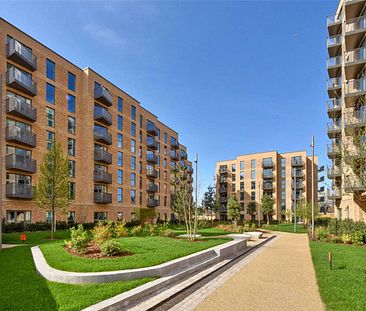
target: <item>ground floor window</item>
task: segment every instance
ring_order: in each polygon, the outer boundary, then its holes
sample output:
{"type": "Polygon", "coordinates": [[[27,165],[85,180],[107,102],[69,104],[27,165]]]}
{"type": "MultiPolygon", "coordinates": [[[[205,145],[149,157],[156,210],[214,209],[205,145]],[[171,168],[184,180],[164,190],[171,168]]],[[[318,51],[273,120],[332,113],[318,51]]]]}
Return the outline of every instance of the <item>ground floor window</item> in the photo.
{"type": "Polygon", "coordinates": [[[107,220],[107,212],[94,212],[94,222],[103,221],[103,220],[107,220]]]}
{"type": "Polygon", "coordinates": [[[46,214],[46,221],[47,223],[51,223],[52,221],[52,212],[51,211],[47,211],[46,214]]]}
{"type": "Polygon", "coordinates": [[[31,211],[22,211],[16,210],[14,211],[7,211],[7,215],[6,220],[8,224],[13,223],[17,223],[30,224],[31,222],[31,211]]]}
{"type": "Polygon", "coordinates": [[[72,224],[76,222],[76,218],[75,211],[69,211],[68,214],[68,224],[72,224]]]}

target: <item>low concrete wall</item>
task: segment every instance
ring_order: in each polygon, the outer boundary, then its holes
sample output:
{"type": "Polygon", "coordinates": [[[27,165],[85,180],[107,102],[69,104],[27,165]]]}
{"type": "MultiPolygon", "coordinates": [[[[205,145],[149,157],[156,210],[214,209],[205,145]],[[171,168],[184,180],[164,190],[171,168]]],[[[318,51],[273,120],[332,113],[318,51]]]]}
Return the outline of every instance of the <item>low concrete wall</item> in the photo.
{"type": "Polygon", "coordinates": [[[210,264],[216,260],[221,260],[232,256],[246,248],[248,242],[245,240],[236,240],[220,245],[180,258],[155,266],[137,269],[100,272],[71,272],[55,269],[48,265],[43,254],[38,246],[33,247],[31,249],[37,272],[45,278],[50,281],[73,284],[100,283],[105,283],[122,280],[129,280],[148,277],[161,277],[187,269],[196,265],[198,266],[202,263],[210,264]]]}

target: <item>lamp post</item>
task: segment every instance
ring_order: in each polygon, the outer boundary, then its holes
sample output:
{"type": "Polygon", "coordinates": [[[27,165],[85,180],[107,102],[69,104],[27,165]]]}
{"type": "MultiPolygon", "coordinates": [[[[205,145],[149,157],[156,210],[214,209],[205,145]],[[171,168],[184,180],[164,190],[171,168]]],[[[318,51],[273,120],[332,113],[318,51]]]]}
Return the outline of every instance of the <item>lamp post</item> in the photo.
{"type": "Polygon", "coordinates": [[[296,212],[296,176],[297,172],[295,167],[294,176],[294,230],[295,234],[297,230],[297,225],[296,214],[297,210],[296,212]]]}
{"type": "Polygon", "coordinates": [[[311,189],[312,197],[312,239],[314,239],[314,215],[315,217],[314,208],[314,151],[315,145],[314,136],[312,136],[312,142],[310,146],[312,149],[312,181],[311,185],[312,185],[311,189]]]}
{"type": "Polygon", "coordinates": [[[258,185],[259,189],[259,197],[258,212],[258,227],[262,226],[261,225],[261,186],[259,181],[258,185]]]}

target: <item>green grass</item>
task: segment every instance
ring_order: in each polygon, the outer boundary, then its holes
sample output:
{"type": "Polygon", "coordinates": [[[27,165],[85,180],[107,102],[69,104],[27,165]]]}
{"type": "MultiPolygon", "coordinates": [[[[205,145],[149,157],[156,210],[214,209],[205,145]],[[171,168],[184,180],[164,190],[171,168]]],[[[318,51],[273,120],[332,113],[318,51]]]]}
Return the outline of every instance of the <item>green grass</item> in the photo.
{"type": "Polygon", "coordinates": [[[326,243],[311,241],[310,245],[314,267],[321,296],[326,306],[327,310],[337,311],[350,310],[365,310],[366,306],[366,297],[365,293],[366,289],[366,247],[338,244],[326,243]],[[333,255],[333,270],[330,271],[328,259],[328,251],[331,251],[333,255]]]}
{"type": "Polygon", "coordinates": [[[102,259],[83,258],[78,256],[71,255],[64,250],[62,242],[45,243],[40,246],[45,257],[49,265],[55,268],[66,271],[85,272],[108,271],[139,268],[156,265],[184,256],[203,250],[228,241],[228,239],[209,239],[202,241],[191,242],[186,240],[160,237],[129,237],[118,239],[124,251],[130,252],[134,254],[130,256],[102,259]]]}
{"type": "MultiPolygon", "coordinates": [[[[206,228],[198,229],[198,231],[197,233],[207,237],[208,236],[216,236],[229,234],[234,232],[225,231],[224,229],[218,228],[212,227],[214,228],[206,228]]],[[[174,229],[174,231],[177,235],[186,234],[186,230],[184,229],[174,229]]]]}
{"type": "MultiPolygon", "coordinates": [[[[285,232],[294,233],[294,224],[290,223],[281,223],[277,224],[263,225],[262,228],[263,229],[267,230],[285,232]]],[[[307,231],[302,224],[298,224],[296,233],[307,233],[307,231]]]]}
{"type": "MultiPolygon", "coordinates": [[[[24,242],[20,241],[20,234],[22,233],[4,233],[3,236],[3,243],[6,244],[39,244],[47,242],[51,241],[50,240],[50,231],[41,231],[39,232],[27,232],[26,234],[27,240],[24,242]]],[[[55,239],[59,239],[61,240],[68,239],[70,236],[70,232],[67,230],[63,231],[57,231],[55,234],[55,239]]]]}
{"type": "Polygon", "coordinates": [[[42,277],[36,273],[31,254],[29,245],[25,245],[9,249],[5,249],[0,252],[0,269],[1,273],[0,282],[0,308],[2,311],[9,310],[25,311],[42,310],[79,310],[88,306],[126,291],[152,280],[153,279],[142,279],[130,281],[123,281],[101,284],[74,285],[51,282],[47,281],[42,277]]]}

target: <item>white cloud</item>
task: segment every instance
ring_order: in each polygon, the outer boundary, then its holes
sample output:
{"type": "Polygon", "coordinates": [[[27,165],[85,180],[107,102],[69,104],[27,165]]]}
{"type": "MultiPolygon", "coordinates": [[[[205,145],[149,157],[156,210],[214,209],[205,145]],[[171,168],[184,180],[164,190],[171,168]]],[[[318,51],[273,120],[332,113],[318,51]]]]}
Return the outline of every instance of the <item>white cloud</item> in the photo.
{"type": "Polygon", "coordinates": [[[114,47],[119,46],[121,46],[125,43],[122,37],[115,31],[109,28],[96,24],[92,23],[88,23],[83,26],[83,30],[91,37],[99,43],[102,44],[114,47]]]}

